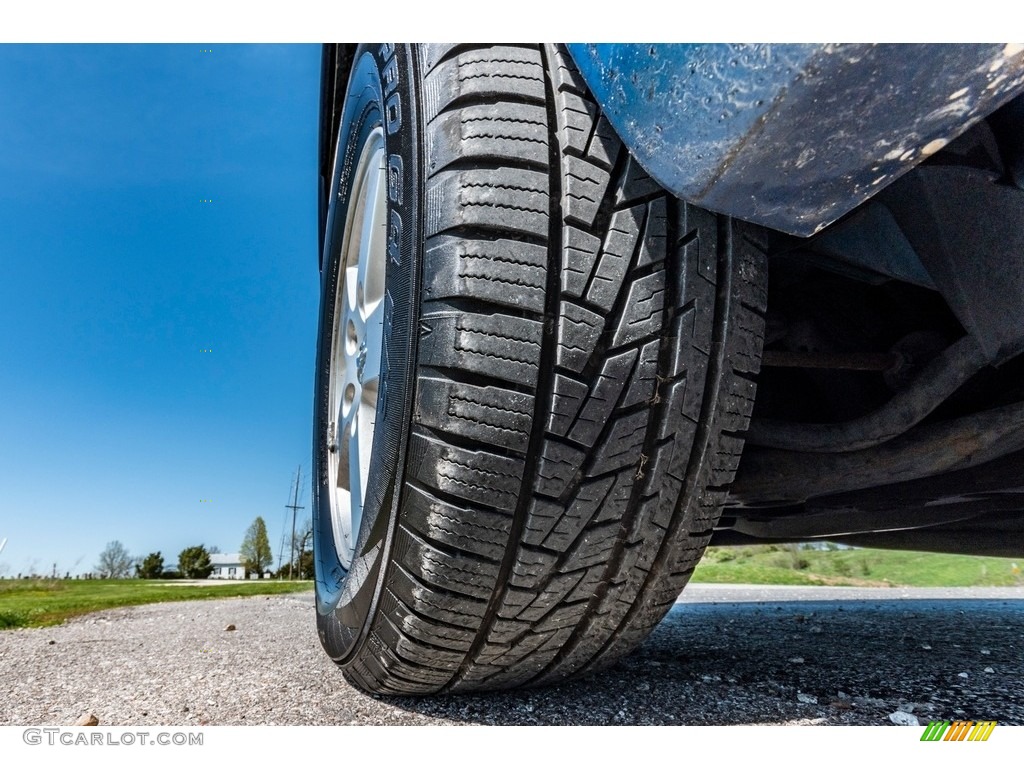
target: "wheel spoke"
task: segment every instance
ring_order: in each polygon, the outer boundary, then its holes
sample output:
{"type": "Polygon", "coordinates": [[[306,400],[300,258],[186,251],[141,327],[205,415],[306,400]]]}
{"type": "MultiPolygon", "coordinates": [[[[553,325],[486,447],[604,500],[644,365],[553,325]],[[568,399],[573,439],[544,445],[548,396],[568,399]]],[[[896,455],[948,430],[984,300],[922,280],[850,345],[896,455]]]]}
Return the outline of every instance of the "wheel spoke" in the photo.
{"type": "Polygon", "coordinates": [[[350,435],[354,428],[353,417],[357,409],[351,408],[347,413],[343,402],[339,404],[337,437],[336,437],[338,457],[338,461],[336,483],[337,487],[347,491],[351,491],[349,468],[353,458],[350,454],[353,447],[350,435]]]}
{"type": "MultiPolygon", "coordinates": [[[[360,436],[360,430],[357,423],[351,423],[346,435],[346,441],[348,448],[348,457],[347,466],[344,471],[348,472],[351,512],[351,534],[354,540],[359,529],[359,522],[361,518],[363,493],[363,476],[361,466],[361,461],[368,461],[368,456],[364,459],[360,436]]],[[[359,414],[352,422],[356,422],[361,416],[362,409],[357,402],[352,415],[359,414]]]]}
{"type": "MultiPolygon", "coordinates": [[[[383,292],[382,281],[378,281],[375,268],[378,262],[382,265],[386,243],[386,192],[381,173],[371,166],[367,180],[366,199],[363,215],[359,249],[357,283],[357,294],[361,294],[357,303],[365,318],[365,308],[379,297],[375,294],[383,292]]],[[[375,156],[371,162],[377,164],[384,163],[384,154],[382,149],[375,156]]]]}
{"type": "Polygon", "coordinates": [[[335,414],[338,425],[336,439],[339,453],[338,486],[347,490],[351,490],[348,480],[348,465],[358,460],[358,454],[353,456],[349,455],[352,448],[351,437],[358,429],[359,403],[362,397],[362,387],[358,380],[355,362],[350,360],[341,373],[335,414]]]}
{"type": "Polygon", "coordinates": [[[362,365],[362,382],[364,386],[379,379],[380,374],[383,338],[384,312],[384,301],[378,302],[366,320],[364,326],[365,359],[362,365]]]}
{"type": "Polygon", "coordinates": [[[366,491],[369,479],[369,469],[376,418],[377,394],[376,384],[363,389],[363,398],[360,403],[360,417],[365,428],[360,431],[361,450],[360,457],[362,462],[360,466],[363,491],[366,491]]]}
{"type": "Polygon", "coordinates": [[[360,317],[357,301],[356,286],[359,270],[357,265],[354,264],[347,267],[344,271],[344,286],[342,292],[343,299],[342,304],[345,319],[360,317]]]}

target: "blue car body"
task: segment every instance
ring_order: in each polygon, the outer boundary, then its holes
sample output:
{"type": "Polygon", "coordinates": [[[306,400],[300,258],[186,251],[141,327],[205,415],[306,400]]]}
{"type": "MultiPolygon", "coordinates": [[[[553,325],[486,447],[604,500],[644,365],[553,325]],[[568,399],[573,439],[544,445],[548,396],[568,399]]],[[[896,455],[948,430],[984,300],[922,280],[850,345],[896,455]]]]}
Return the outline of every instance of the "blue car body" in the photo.
{"type": "Polygon", "coordinates": [[[650,174],[679,197],[707,208],[798,236],[809,236],[840,218],[1024,89],[1024,57],[1018,45],[704,45],[572,44],[568,47],[585,80],[620,137],[650,174]]]}

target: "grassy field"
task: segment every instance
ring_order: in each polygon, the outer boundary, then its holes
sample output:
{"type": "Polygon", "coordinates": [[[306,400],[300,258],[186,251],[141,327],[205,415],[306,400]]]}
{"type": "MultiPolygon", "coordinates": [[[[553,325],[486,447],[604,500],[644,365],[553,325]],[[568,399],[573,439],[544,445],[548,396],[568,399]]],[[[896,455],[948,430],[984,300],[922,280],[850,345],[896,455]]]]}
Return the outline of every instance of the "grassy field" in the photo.
{"type": "Polygon", "coordinates": [[[65,580],[34,579],[30,580],[0,580],[0,629],[57,625],[68,618],[104,609],[161,602],[278,594],[310,590],[312,582],[242,581],[228,583],[220,582],[211,586],[162,580],[65,580]]]}
{"type": "MultiPolygon", "coordinates": [[[[1024,575],[1011,559],[863,549],[820,550],[799,548],[795,545],[767,545],[759,546],[710,548],[695,572],[692,582],[723,583],[860,586],[912,586],[931,587],[954,586],[1024,586],[1024,575]]],[[[0,629],[51,626],[74,616],[111,608],[161,602],[289,593],[311,589],[311,582],[245,581],[213,584],[192,584],[163,580],[33,580],[0,580],[0,629]]],[[[1016,565],[1024,567],[1024,557],[1016,565]]]]}
{"type": "Polygon", "coordinates": [[[793,545],[763,545],[758,546],[710,548],[694,573],[692,582],[763,584],[944,587],[949,586],[1007,586],[1024,585],[1024,557],[1018,561],[1001,558],[863,549],[841,549],[835,550],[803,549],[793,545]]]}

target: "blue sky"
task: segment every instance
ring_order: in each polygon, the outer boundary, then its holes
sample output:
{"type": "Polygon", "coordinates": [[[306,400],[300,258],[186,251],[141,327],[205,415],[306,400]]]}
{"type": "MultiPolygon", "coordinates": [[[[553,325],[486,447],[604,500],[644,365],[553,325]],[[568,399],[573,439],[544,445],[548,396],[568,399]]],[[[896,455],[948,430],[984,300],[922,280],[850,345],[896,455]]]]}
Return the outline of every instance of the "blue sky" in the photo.
{"type": "Polygon", "coordinates": [[[316,173],[319,46],[182,45],[0,45],[0,538],[9,538],[0,558],[0,572],[91,571],[105,543],[117,538],[138,556],[160,549],[169,565],[185,546],[201,543],[236,552],[248,525],[260,514],[267,522],[276,559],[290,484],[298,464],[304,465],[303,502],[309,512],[311,398],[318,303],[316,173]]]}

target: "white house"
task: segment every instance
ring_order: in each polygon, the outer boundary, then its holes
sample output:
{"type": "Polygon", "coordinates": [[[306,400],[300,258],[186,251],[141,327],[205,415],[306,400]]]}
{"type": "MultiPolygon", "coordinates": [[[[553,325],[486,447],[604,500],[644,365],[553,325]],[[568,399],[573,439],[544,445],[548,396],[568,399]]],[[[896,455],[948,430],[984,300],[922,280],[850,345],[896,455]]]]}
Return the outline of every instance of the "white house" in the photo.
{"type": "Polygon", "coordinates": [[[242,563],[240,554],[223,554],[218,553],[210,555],[210,561],[213,568],[209,578],[214,579],[235,579],[244,580],[246,577],[246,569],[242,563]]]}

